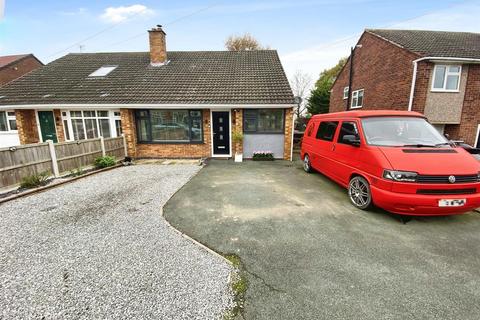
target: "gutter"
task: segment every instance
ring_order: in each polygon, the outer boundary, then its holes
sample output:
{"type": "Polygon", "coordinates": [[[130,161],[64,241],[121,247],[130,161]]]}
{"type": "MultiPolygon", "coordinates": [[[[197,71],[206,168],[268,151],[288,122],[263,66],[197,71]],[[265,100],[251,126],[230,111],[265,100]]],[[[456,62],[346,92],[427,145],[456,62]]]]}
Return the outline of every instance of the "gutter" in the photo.
{"type": "Polygon", "coordinates": [[[245,109],[260,108],[294,108],[296,104],[117,104],[113,103],[107,104],[56,104],[51,103],[39,104],[2,105],[0,101],[0,110],[13,109],[97,109],[101,108],[112,109],[178,109],[186,108],[191,109],[228,109],[241,108],[245,109]]]}
{"type": "Polygon", "coordinates": [[[480,63],[480,59],[470,58],[447,57],[442,57],[428,56],[427,57],[423,57],[412,61],[413,65],[412,83],[411,86],[409,101],[408,107],[408,111],[412,111],[414,95],[418,65],[418,62],[428,60],[452,61],[455,62],[475,62],[480,63]]]}

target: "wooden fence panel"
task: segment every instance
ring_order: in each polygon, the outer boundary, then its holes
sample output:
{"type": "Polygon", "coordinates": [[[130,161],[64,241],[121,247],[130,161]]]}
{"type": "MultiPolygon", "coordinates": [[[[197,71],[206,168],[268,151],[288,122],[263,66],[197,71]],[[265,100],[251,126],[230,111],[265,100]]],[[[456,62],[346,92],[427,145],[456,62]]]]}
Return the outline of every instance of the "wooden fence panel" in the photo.
{"type": "Polygon", "coordinates": [[[29,176],[34,174],[38,174],[45,171],[52,172],[52,164],[49,149],[47,143],[42,143],[40,144],[35,144],[19,146],[12,148],[4,148],[0,149],[0,188],[20,183],[23,177],[29,176]]]}
{"type": "MultiPolygon", "coordinates": [[[[53,174],[53,165],[48,143],[41,143],[37,144],[25,145],[10,148],[0,148],[0,189],[11,186],[17,185],[21,182],[22,178],[47,171],[53,174]]],[[[78,168],[92,166],[96,157],[102,156],[102,149],[101,138],[70,142],[66,142],[54,144],[54,148],[58,167],[60,174],[65,173],[78,168]]],[[[123,159],[125,155],[124,137],[122,137],[104,139],[105,151],[106,154],[115,156],[117,160],[123,159]]]]}
{"type": "Polygon", "coordinates": [[[114,156],[117,160],[122,160],[125,156],[124,148],[123,137],[117,137],[115,138],[108,138],[104,139],[106,152],[106,155],[114,156]]]}
{"type": "Polygon", "coordinates": [[[86,140],[70,142],[61,143],[55,144],[55,149],[57,157],[58,165],[60,173],[63,173],[72,170],[76,168],[85,167],[93,165],[95,158],[102,156],[102,152],[101,148],[100,139],[92,139],[90,140],[86,140]]]}

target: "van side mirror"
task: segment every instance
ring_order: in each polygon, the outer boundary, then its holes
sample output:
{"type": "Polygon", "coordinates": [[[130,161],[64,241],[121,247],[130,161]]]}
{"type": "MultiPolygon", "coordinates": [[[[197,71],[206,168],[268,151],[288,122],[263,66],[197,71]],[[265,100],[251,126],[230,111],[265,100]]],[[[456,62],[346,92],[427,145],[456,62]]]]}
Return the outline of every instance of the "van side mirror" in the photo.
{"type": "Polygon", "coordinates": [[[360,146],[360,140],[358,136],[354,135],[344,135],[342,139],[342,142],[349,145],[356,146],[360,146]]]}
{"type": "Polygon", "coordinates": [[[447,133],[445,133],[444,135],[448,141],[449,139],[450,141],[450,135],[447,133]]]}

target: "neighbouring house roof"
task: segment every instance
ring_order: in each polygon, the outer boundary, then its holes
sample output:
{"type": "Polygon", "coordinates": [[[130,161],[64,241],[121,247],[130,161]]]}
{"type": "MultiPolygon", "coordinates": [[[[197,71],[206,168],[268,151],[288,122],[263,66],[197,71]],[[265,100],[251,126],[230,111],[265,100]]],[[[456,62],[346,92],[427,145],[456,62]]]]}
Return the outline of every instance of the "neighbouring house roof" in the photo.
{"type": "Polygon", "coordinates": [[[456,32],[437,31],[415,30],[402,30],[380,29],[366,29],[366,32],[379,36],[421,56],[436,57],[450,57],[463,58],[480,59],[480,33],[456,32]]]}
{"type": "Polygon", "coordinates": [[[258,51],[181,51],[166,52],[169,62],[162,66],[151,66],[149,52],[95,53],[69,54],[46,65],[17,80],[13,81],[0,89],[0,105],[31,104],[195,104],[294,104],[293,94],[276,50],[260,50],[258,51]],[[104,77],[88,77],[102,66],[118,66],[104,77]]]}
{"type": "Polygon", "coordinates": [[[1,69],[8,66],[25,58],[30,56],[34,58],[40,62],[41,63],[33,54],[19,54],[17,55],[12,55],[4,56],[0,56],[0,69],[1,69]]]}

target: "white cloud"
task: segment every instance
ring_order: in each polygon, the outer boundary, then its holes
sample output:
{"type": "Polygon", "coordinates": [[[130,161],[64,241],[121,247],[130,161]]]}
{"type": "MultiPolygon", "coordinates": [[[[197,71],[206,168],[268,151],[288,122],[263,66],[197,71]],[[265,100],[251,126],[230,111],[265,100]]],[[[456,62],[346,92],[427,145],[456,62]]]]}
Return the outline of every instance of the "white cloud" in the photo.
{"type": "Polygon", "coordinates": [[[141,4],[133,4],[135,5],[128,6],[110,7],[106,8],[104,12],[100,17],[102,19],[107,22],[112,23],[118,23],[126,20],[133,17],[138,16],[144,16],[142,17],[151,16],[154,12],[154,11],[141,4]]]}
{"type": "Polygon", "coordinates": [[[290,79],[297,70],[300,70],[310,75],[313,80],[312,87],[318,78],[321,71],[333,67],[338,63],[339,59],[348,56],[350,53],[350,47],[354,45],[361,34],[357,34],[349,37],[338,39],[328,43],[324,43],[287,54],[281,55],[281,60],[287,75],[290,79]]]}
{"type": "Polygon", "coordinates": [[[389,27],[397,29],[417,29],[436,30],[449,31],[472,32],[480,32],[480,25],[478,18],[480,15],[480,3],[471,2],[453,6],[423,15],[423,16],[400,22],[393,24],[389,27]]]}

